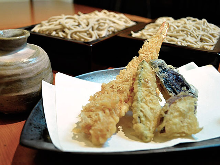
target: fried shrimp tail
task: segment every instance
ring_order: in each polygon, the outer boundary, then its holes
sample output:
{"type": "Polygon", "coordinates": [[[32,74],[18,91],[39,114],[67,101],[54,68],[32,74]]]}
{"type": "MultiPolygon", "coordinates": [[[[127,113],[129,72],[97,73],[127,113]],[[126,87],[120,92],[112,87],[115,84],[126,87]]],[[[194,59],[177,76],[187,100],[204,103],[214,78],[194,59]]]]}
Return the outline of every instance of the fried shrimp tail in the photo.
{"type": "Polygon", "coordinates": [[[164,22],[161,26],[156,34],[151,38],[150,39],[145,41],[142,47],[139,51],[139,57],[141,61],[144,60],[148,62],[153,59],[157,59],[159,55],[158,53],[159,53],[162,43],[166,36],[169,26],[170,25],[166,22],[164,22]]]}
{"type": "Polygon", "coordinates": [[[158,123],[159,119],[159,115],[161,110],[161,108],[157,94],[156,89],[157,89],[156,78],[155,74],[148,63],[146,61],[142,61],[139,66],[137,72],[137,77],[134,83],[134,98],[133,103],[131,108],[133,113],[133,127],[137,136],[142,140],[145,142],[147,142],[151,141],[154,136],[154,132],[158,123]]]}
{"type": "Polygon", "coordinates": [[[80,117],[81,115],[81,120],[79,124],[81,131],[89,135],[91,140],[94,145],[101,145],[105,143],[107,139],[111,137],[116,131],[116,125],[121,117],[125,115],[125,114],[129,109],[133,101],[133,84],[136,78],[137,70],[138,65],[144,60],[148,62],[153,59],[157,59],[158,57],[160,48],[166,31],[169,25],[163,24],[160,30],[152,38],[145,42],[139,52],[139,57],[134,57],[128,64],[125,69],[122,70],[116,78],[116,79],[106,84],[102,84],[101,90],[90,97],[89,103],[84,106],[81,112],[80,117]]]}

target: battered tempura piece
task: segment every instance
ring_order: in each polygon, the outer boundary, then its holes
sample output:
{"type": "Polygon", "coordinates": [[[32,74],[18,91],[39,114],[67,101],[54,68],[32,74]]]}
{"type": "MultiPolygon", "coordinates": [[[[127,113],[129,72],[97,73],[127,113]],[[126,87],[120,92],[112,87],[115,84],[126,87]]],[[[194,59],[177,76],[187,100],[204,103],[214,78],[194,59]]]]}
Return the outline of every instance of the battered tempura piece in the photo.
{"type": "Polygon", "coordinates": [[[167,100],[167,102],[163,108],[162,107],[160,118],[160,124],[157,128],[160,136],[173,137],[177,137],[195,134],[201,131],[202,129],[203,128],[199,128],[199,126],[195,113],[194,114],[195,111],[197,99],[191,95],[190,95],[183,93],[178,94],[178,95],[171,97],[167,100]]]}
{"type": "Polygon", "coordinates": [[[155,59],[157,60],[151,60],[149,64],[153,69],[156,74],[158,87],[166,100],[171,97],[176,95],[182,92],[187,93],[195,97],[198,97],[198,91],[194,86],[189,84],[181,74],[177,72],[177,70],[173,68],[175,67],[169,66],[167,65],[164,60],[160,59],[155,59]]]}
{"type": "Polygon", "coordinates": [[[156,81],[156,77],[150,66],[146,61],[142,61],[138,67],[136,81],[135,79],[134,86],[134,96],[133,103],[131,108],[133,113],[133,127],[137,136],[145,142],[150,142],[154,136],[154,132],[158,124],[160,111],[161,110],[161,106],[159,103],[159,101],[156,90],[157,86],[156,81]]]}
{"type": "Polygon", "coordinates": [[[79,124],[81,131],[89,135],[93,144],[98,145],[104,144],[108,138],[109,138],[115,133],[116,129],[116,125],[121,117],[125,115],[125,114],[129,109],[133,100],[133,85],[136,75],[137,68],[140,62],[144,60],[148,62],[153,59],[157,59],[158,55],[163,39],[164,39],[168,29],[168,23],[163,23],[161,27],[157,33],[149,40],[145,42],[139,52],[139,57],[134,57],[128,64],[125,69],[120,72],[116,79],[106,84],[102,84],[101,91],[98,92],[91,96],[88,104],[84,106],[81,112],[81,120],[79,124]]]}

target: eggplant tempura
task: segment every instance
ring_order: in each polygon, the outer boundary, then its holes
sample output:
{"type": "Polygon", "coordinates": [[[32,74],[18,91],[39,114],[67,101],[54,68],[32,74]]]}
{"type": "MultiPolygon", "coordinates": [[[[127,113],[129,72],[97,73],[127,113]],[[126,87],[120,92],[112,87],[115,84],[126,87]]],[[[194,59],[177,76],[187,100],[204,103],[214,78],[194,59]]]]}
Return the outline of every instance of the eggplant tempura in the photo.
{"type": "Polygon", "coordinates": [[[144,60],[148,62],[153,59],[158,59],[160,49],[164,38],[165,38],[168,28],[168,23],[164,22],[156,34],[150,39],[145,41],[142,47],[139,51],[139,56],[132,59],[128,64],[125,69],[122,70],[115,80],[111,81],[107,84],[103,83],[100,91],[96,92],[91,98],[90,96],[89,103],[84,106],[80,114],[81,120],[79,124],[81,131],[89,135],[93,144],[96,145],[101,145],[105,143],[107,139],[111,137],[117,130],[116,125],[121,117],[125,115],[125,114],[129,109],[133,101],[133,85],[136,77],[138,64],[144,60]]]}

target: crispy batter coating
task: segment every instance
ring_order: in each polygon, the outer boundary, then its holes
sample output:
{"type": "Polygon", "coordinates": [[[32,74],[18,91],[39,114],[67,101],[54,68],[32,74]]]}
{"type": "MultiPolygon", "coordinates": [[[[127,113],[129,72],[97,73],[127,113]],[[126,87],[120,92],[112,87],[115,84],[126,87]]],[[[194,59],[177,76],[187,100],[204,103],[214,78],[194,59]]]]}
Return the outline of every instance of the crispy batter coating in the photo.
{"type": "Polygon", "coordinates": [[[134,96],[133,103],[131,108],[133,113],[133,127],[137,136],[145,142],[150,142],[154,136],[154,132],[158,124],[160,111],[161,111],[161,106],[159,102],[159,98],[158,98],[156,89],[157,89],[156,77],[155,74],[151,68],[151,67],[146,61],[142,61],[138,67],[137,73],[137,77],[134,83],[134,96]]]}
{"type": "Polygon", "coordinates": [[[168,23],[163,23],[161,27],[157,33],[149,40],[144,43],[142,47],[139,51],[139,57],[134,57],[128,64],[124,70],[120,71],[120,74],[116,78],[116,79],[106,84],[102,84],[101,90],[90,97],[89,103],[84,106],[81,112],[81,120],[79,124],[81,131],[89,135],[90,135],[91,140],[94,145],[101,145],[105,143],[107,139],[111,137],[116,131],[116,125],[121,117],[125,115],[125,114],[129,109],[133,101],[133,84],[135,80],[136,76],[137,68],[140,62],[144,60],[148,62],[153,59],[157,59],[159,54],[158,54],[161,47],[162,42],[165,37],[166,33],[168,29],[168,23]]]}
{"type": "Polygon", "coordinates": [[[162,108],[160,116],[160,124],[157,128],[160,136],[165,136],[170,138],[175,137],[179,137],[199,133],[202,129],[203,128],[199,128],[199,124],[196,117],[195,111],[197,99],[191,95],[185,94],[186,93],[181,93],[177,95],[169,98],[166,103],[164,107],[162,108]]]}

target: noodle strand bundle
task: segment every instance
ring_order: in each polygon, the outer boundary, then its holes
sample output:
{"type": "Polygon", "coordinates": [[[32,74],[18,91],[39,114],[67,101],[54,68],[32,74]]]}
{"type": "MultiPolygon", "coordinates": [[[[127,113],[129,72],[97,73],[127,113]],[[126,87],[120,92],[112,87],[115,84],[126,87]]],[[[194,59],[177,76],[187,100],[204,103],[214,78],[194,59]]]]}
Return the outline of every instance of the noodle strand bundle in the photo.
{"type": "Polygon", "coordinates": [[[33,32],[38,32],[44,34],[72,39],[79,40],[77,41],[89,42],[108,35],[136,24],[136,23],[127,18],[125,15],[121,14],[117,14],[113,12],[109,12],[106,10],[102,10],[101,12],[95,11],[91,13],[85,14],[84,14],[80,12],[78,14],[72,15],[68,15],[54,16],[45,21],[43,21],[32,29],[33,32]]]}
{"type": "Polygon", "coordinates": [[[134,32],[130,32],[132,33],[132,37],[135,37],[144,39],[148,39],[152,37],[159,28],[162,22],[167,21],[170,25],[167,35],[167,36],[164,41],[165,42],[178,45],[187,46],[209,50],[213,50],[214,47],[217,42],[220,35],[220,28],[213,24],[207,22],[207,20],[205,19],[200,20],[196,18],[190,17],[183,18],[175,20],[171,17],[160,17],[153,23],[146,25],[144,29],[136,33],[134,32]]]}

